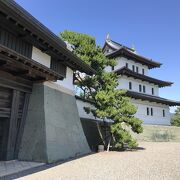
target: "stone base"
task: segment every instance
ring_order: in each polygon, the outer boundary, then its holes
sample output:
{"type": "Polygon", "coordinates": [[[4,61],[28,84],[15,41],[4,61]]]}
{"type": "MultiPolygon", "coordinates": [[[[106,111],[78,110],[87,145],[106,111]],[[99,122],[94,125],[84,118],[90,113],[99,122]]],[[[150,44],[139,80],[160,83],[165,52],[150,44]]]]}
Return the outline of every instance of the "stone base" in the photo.
{"type": "Polygon", "coordinates": [[[77,156],[79,156],[90,153],[90,150],[84,134],[78,113],[75,97],[44,85],[40,84],[35,84],[33,88],[32,94],[30,98],[29,106],[21,145],[18,158],[21,160],[25,160],[41,162],[51,163],[56,161],[63,160],[77,156]]]}

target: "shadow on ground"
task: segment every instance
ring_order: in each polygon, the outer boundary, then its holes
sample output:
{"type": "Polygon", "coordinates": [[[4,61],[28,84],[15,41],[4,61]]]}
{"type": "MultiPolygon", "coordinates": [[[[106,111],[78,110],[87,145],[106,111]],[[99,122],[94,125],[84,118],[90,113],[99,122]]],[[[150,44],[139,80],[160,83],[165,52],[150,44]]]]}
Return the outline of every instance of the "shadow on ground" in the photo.
{"type": "Polygon", "coordinates": [[[137,147],[133,150],[137,150],[135,151],[140,150],[146,150],[146,148],[142,147],[137,147]]]}
{"type": "MultiPolygon", "coordinates": [[[[49,164],[45,164],[41,166],[36,167],[29,169],[19,172],[9,175],[3,176],[5,177],[0,178],[0,180],[2,179],[3,180],[10,180],[19,178],[25,176],[30,175],[34,173],[40,172],[54,167],[62,164],[68,162],[78,159],[88,156],[95,154],[95,152],[90,152],[92,153],[81,156],[76,157],[66,160],[64,160],[56,162],[49,164]]],[[[146,148],[142,147],[137,147],[133,149],[129,149],[119,150],[118,151],[114,150],[116,152],[124,152],[131,151],[129,152],[139,151],[146,150],[146,148]]]]}
{"type": "Polygon", "coordinates": [[[91,152],[91,153],[81,156],[79,156],[65,160],[58,161],[53,163],[47,164],[41,165],[43,166],[34,167],[30,169],[24,170],[20,172],[18,172],[8,175],[1,177],[0,176],[0,180],[11,180],[23,177],[24,176],[30,175],[34,173],[35,173],[51,168],[62,164],[68,162],[78,159],[94,154],[94,152],[91,152]]]}
{"type": "Polygon", "coordinates": [[[143,147],[135,147],[137,148],[129,149],[131,148],[117,149],[110,149],[110,151],[119,152],[124,152],[128,151],[132,152],[136,151],[145,150],[147,149],[143,147]]]}

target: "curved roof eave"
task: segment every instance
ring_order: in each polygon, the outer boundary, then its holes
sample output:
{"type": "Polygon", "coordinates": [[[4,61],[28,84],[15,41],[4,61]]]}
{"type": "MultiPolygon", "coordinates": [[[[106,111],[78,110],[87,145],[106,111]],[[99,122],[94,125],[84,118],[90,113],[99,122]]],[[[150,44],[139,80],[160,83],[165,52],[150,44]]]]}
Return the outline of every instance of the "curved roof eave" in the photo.
{"type": "Polygon", "coordinates": [[[23,29],[25,30],[29,28],[32,32],[30,33],[39,33],[37,34],[41,36],[39,38],[43,39],[44,41],[45,42],[46,42],[56,50],[58,51],[67,57],[67,59],[71,59],[68,62],[64,61],[65,64],[71,64],[71,67],[73,67],[78,70],[84,72],[88,74],[94,74],[95,72],[95,70],[88,65],[70,51],[66,48],[66,46],[65,42],[58,37],[51,31],[45,26],[41,23],[23,8],[14,1],[12,0],[7,1],[1,0],[0,3],[0,9],[1,11],[9,16],[8,18],[12,16],[12,17],[23,25],[23,29]]]}
{"type": "Polygon", "coordinates": [[[134,77],[135,79],[139,79],[143,81],[147,81],[147,82],[155,84],[159,86],[160,87],[170,86],[174,83],[172,82],[159,80],[159,79],[154,78],[141,74],[134,72],[133,71],[129,69],[124,66],[125,67],[123,67],[119,69],[114,71],[115,72],[119,75],[126,75],[130,77],[134,77]]]}
{"type": "Polygon", "coordinates": [[[180,101],[175,101],[167,99],[161,97],[155,96],[150,95],[137,92],[133,91],[127,91],[126,95],[127,93],[127,97],[128,96],[132,98],[143,100],[147,100],[147,101],[159,103],[164,104],[171,106],[180,106],[180,101]]]}
{"type": "Polygon", "coordinates": [[[108,57],[113,58],[117,57],[121,55],[128,56],[132,58],[132,60],[134,59],[135,61],[139,61],[138,62],[146,65],[150,68],[160,67],[162,64],[158,62],[152,60],[144,57],[140,55],[133,53],[135,52],[131,52],[131,51],[126,49],[126,48],[123,47],[119,49],[106,55],[108,57]]]}

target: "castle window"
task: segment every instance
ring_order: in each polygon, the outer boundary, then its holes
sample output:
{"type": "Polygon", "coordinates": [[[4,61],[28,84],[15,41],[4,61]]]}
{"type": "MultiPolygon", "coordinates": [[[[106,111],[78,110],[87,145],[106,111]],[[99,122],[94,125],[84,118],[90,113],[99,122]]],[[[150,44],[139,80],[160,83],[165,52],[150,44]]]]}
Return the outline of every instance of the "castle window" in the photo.
{"type": "Polygon", "coordinates": [[[154,95],[154,88],[152,88],[152,95],[154,95]]]}
{"type": "Polygon", "coordinates": [[[165,117],[165,110],[163,108],[163,117],[165,117]]]}
{"type": "Polygon", "coordinates": [[[153,108],[151,108],[151,116],[153,116],[153,108]]]}
{"type": "Polygon", "coordinates": [[[131,91],[132,87],[132,82],[129,82],[129,88],[131,91]]]}
{"type": "Polygon", "coordinates": [[[140,83],[139,85],[139,92],[143,91],[142,90],[142,87],[140,83]]]}
{"type": "Polygon", "coordinates": [[[146,88],[144,84],[143,87],[143,92],[146,93],[146,88]]]}
{"type": "Polygon", "coordinates": [[[134,73],[135,69],[135,66],[133,64],[132,66],[132,70],[134,73]]]}
{"type": "Polygon", "coordinates": [[[108,49],[107,48],[106,53],[109,53],[111,51],[108,49]]]}
{"type": "Polygon", "coordinates": [[[137,66],[136,68],[136,72],[138,73],[139,72],[139,68],[137,66]]]}
{"type": "Polygon", "coordinates": [[[149,107],[147,107],[147,115],[149,115],[149,107]]]}
{"type": "Polygon", "coordinates": [[[64,76],[66,76],[67,72],[67,67],[63,64],[57,59],[55,58],[51,58],[51,61],[50,68],[56,72],[63,75],[64,76]]]}
{"type": "Polygon", "coordinates": [[[145,72],[144,69],[142,69],[142,73],[144,76],[145,72]]]}
{"type": "Polygon", "coordinates": [[[126,63],[126,68],[128,68],[128,63],[126,63]]]}

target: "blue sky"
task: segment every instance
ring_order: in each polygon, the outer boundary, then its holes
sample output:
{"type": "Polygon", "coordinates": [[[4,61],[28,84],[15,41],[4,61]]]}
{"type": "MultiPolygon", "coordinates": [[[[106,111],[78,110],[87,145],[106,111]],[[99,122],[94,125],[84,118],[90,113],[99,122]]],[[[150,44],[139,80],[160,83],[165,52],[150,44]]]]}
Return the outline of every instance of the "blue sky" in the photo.
{"type": "Polygon", "coordinates": [[[134,46],[138,53],[152,59],[163,63],[162,67],[151,70],[149,75],[160,79],[175,82],[171,87],[160,88],[160,96],[175,100],[180,100],[180,0],[110,0],[65,0],[30,0],[32,1],[24,0],[15,0],[40,21],[56,34],[67,29],[91,35],[95,37],[98,44],[103,45],[107,33],[110,33],[111,39],[130,47],[134,46]]]}

